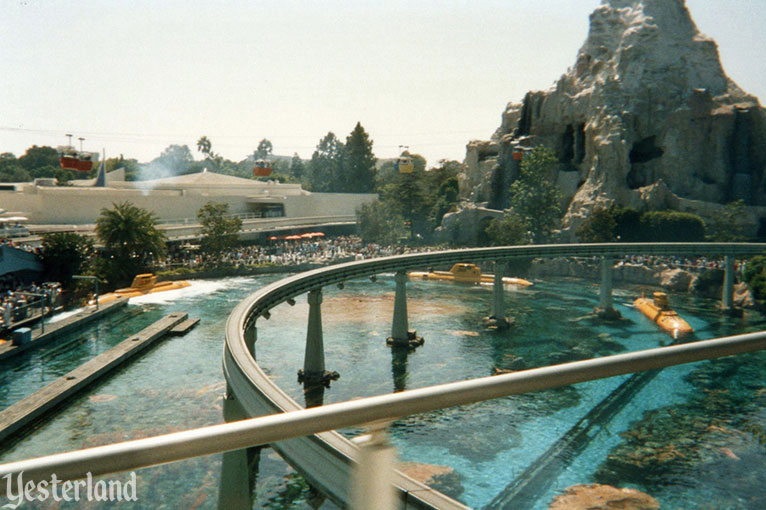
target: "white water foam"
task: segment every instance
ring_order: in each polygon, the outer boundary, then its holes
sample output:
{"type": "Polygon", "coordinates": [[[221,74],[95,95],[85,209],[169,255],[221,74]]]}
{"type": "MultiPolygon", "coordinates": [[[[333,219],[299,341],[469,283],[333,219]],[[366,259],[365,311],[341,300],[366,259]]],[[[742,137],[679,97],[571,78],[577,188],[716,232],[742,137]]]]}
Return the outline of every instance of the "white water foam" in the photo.
{"type": "Polygon", "coordinates": [[[188,298],[209,294],[222,290],[246,286],[248,282],[252,282],[254,278],[246,277],[240,277],[238,278],[228,278],[221,280],[194,280],[190,281],[191,285],[184,288],[159,292],[136,297],[130,297],[129,304],[167,304],[188,298]]]}
{"type": "Polygon", "coordinates": [[[49,318],[46,318],[46,323],[54,323],[60,321],[69,317],[84,310],[86,308],[78,308],[76,309],[70,310],[63,312],[58,313],[54,315],[49,318]]]}

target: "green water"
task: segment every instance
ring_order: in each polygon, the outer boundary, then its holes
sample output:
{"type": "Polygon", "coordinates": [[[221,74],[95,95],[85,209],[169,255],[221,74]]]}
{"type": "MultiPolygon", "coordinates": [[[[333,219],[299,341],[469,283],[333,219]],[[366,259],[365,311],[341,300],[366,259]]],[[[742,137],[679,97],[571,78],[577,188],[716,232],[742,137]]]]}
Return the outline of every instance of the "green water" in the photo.
{"type": "MultiPolygon", "coordinates": [[[[326,366],[342,375],[324,394],[325,403],[489,375],[497,369],[517,370],[668,344],[669,338],[635,310],[622,304],[632,302],[636,289],[615,290],[615,301],[626,320],[606,326],[587,317],[598,299],[598,285],[574,281],[554,283],[539,282],[527,289],[506,288],[506,305],[516,326],[501,334],[484,332],[478,325],[490,306],[491,287],[415,281],[407,285],[410,326],[426,339],[425,345],[411,353],[394,352],[384,344],[390,332],[394,285],[392,276],[381,276],[377,282],[349,281],[343,290],[326,288],[322,305],[326,366]]],[[[766,455],[760,434],[766,428],[764,358],[761,354],[672,368],[659,373],[610,423],[596,426],[592,442],[554,476],[533,507],[544,509],[557,492],[574,484],[599,482],[641,489],[660,499],[663,508],[757,508],[765,496],[757,477],[763,478],[766,455]],[[638,461],[629,455],[637,450],[646,454],[638,461]]],[[[0,460],[6,461],[207,425],[221,422],[223,328],[229,312],[242,298],[277,277],[257,277],[194,282],[191,288],[134,300],[128,309],[65,340],[70,346],[42,350],[0,366],[0,406],[5,407],[170,312],[185,311],[202,321],[188,336],[168,339],[67,405],[66,409],[12,445],[6,445],[0,460]]],[[[406,418],[394,424],[390,430],[401,460],[448,467],[455,471],[440,481],[439,488],[476,509],[486,505],[586,413],[626,379],[621,377],[528,395],[516,396],[406,418]]],[[[139,501],[129,508],[216,508],[221,459],[217,455],[138,471],[139,501]]],[[[302,405],[305,397],[295,375],[302,366],[308,305],[302,296],[294,307],[284,304],[272,310],[271,320],[258,320],[258,363],[302,405]]],[[[256,487],[256,508],[311,508],[306,484],[271,449],[261,451],[256,487]]],[[[674,296],[675,309],[693,325],[699,339],[764,329],[764,316],[749,312],[743,320],[718,315],[713,301],[674,296]]],[[[327,501],[320,508],[335,508],[327,501]]]]}

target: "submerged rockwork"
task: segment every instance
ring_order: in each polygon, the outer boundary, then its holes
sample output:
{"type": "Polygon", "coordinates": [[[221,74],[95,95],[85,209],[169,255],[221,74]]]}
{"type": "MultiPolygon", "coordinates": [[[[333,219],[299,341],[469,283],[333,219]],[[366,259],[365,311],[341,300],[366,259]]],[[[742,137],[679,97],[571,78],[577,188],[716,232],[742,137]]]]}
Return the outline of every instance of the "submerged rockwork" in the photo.
{"type": "Polygon", "coordinates": [[[741,90],[724,72],[715,42],[698,31],[683,0],[606,0],[590,15],[590,31],[572,66],[549,90],[528,92],[520,103],[510,103],[502,115],[502,124],[489,142],[474,141],[467,145],[466,170],[461,180],[465,198],[500,210],[508,207],[507,186],[518,176],[520,148],[543,144],[556,151],[560,164],[553,178],[564,194],[564,237],[572,237],[574,230],[597,205],[619,204],[644,210],[663,209],[690,211],[709,219],[726,203],[741,199],[749,206],[743,220],[750,235],[766,232],[766,115],[757,98],[741,90]]]}

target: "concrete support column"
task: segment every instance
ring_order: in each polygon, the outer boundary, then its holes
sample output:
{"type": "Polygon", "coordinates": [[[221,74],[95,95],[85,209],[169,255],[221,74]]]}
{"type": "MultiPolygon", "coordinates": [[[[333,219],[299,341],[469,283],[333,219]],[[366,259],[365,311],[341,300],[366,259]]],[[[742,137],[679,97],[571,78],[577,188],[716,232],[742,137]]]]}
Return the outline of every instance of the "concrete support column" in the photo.
{"type": "Polygon", "coordinates": [[[308,294],[309,312],[303,370],[298,370],[298,382],[303,383],[305,388],[317,385],[323,385],[329,387],[331,380],[337,380],[339,376],[338,372],[332,372],[325,370],[325,363],[321,311],[321,304],[323,300],[321,289],[313,289],[308,294]]]}
{"type": "Polygon", "coordinates": [[[734,282],[735,278],[734,269],[734,256],[728,255],[725,258],[725,266],[724,283],[722,293],[722,307],[727,310],[732,310],[734,306],[733,302],[734,282]]]}
{"type": "Polygon", "coordinates": [[[594,311],[599,318],[610,320],[616,320],[621,318],[621,314],[613,308],[612,289],[613,291],[613,277],[614,271],[613,267],[614,261],[612,257],[608,256],[602,256],[601,267],[601,284],[599,304],[594,311]]]}
{"type": "Polygon", "coordinates": [[[504,290],[503,286],[504,266],[506,265],[495,260],[494,265],[493,294],[490,315],[483,319],[483,323],[484,327],[490,330],[502,330],[510,327],[511,321],[505,317],[504,290]]]}
{"type": "Polygon", "coordinates": [[[612,294],[613,284],[613,258],[603,255],[601,263],[601,285],[599,307],[603,310],[608,310],[613,308],[612,294]]]}
{"type": "Polygon", "coordinates": [[[500,319],[504,318],[505,310],[504,299],[503,276],[503,267],[504,265],[497,261],[495,261],[494,266],[493,295],[492,307],[491,312],[491,316],[499,320],[500,319]]]}
{"type": "Polygon", "coordinates": [[[310,374],[323,373],[325,369],[325,364],[323,342],[323,337],[321,313],[322,293],[320,289],[315,289],[308,293],[309,312],[304,363],[304,374],[308,376],[310,374]]]}
{"type": "Polygon", "coordinates": [[[387,344],[395,348],[402,347],[413,349],[423,344],[423,339],[417,336],[415,331],[410,331],[408,325],[407,299],[406,292],[406,283],[408,279],[407,275],[405,271],[397,271],[395,278],[396,284],[391,336],[387,338],[387,344]]]}
{"type": "Polygon", "coordinates": [[[370,434],[358,437],[354,441],[360,448],[352,479],[350,509],[355,510],[395,510],[399,507],[393,483],[393,474],[395,458],[395,452],[388,442],[386,430],[382,425],[371,430],[370,434]]]}
{"type": "Polygon", "coordinates": [[[407,305],[406,288],[407,276],[405,271],[398,271],[395,276],[396,287],[395,296],[391,337],[394,343],[407,343],[408,339],[408,322],[407,305]]]}

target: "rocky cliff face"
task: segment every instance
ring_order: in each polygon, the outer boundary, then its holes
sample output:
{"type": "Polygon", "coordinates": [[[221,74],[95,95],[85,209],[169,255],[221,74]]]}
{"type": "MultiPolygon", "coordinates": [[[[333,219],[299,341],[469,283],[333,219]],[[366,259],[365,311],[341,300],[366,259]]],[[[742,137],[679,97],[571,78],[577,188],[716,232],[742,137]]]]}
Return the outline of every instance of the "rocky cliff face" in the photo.
{"type": "MultiPolygon", "coordinates": [[[[756,98],[743,92],[723,71],[715,42],[698,31],[683,0],[605,0],[590,16],[590,31],[573,65],[550,90],[528,92],[521,103],[509,103],[491,143],[472,142],[468,145],[464,183],[474,201],[488,201],[491,207],[507,207],[507,197],[492,184],[511,182],[518,173],[518,160],[513,155],[515,148],[543,144],[554,149],[560,161],[557,182],[565,194],[567,212],[563,229],[570,239],[575,228],[596,205],[613,203],[644,209],[668,208],[696,212],[708,217],[717,211],[717,205],[743,198],[749,206],[766,206],[766,114],[756,98]]],[[[746,220],[753,235],[766,225],[766,207],[750,207],[746,220]]]]}

